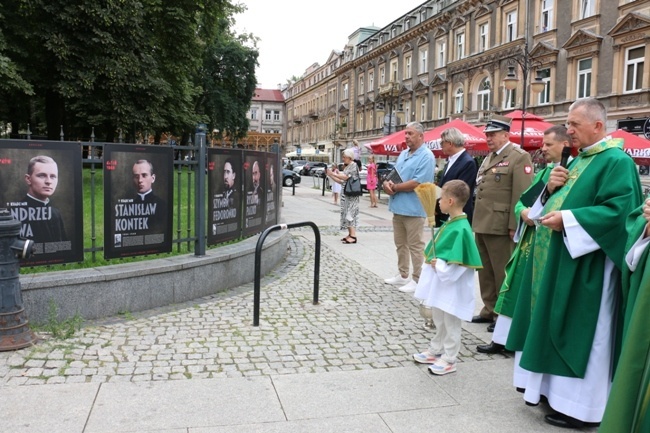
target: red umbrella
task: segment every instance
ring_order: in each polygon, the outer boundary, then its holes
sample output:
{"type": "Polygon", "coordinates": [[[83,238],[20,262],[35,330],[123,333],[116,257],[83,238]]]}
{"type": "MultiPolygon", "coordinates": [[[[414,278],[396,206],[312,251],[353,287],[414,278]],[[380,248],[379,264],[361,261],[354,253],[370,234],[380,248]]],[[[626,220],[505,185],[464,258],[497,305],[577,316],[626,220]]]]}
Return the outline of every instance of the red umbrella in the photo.
{"type": "Polygon", "coordinates": [[[405,141],[405,130],[399,131],[366,144],[364,145],[371,153],[379,155],[399,155],[400,152],[406,148],[405,141]]]}
{"type": "Polygon", "coordinates": [[[504,116],[513,119],[511,124],[510,135],[510,139],[513,143],[517,143],[527,150],[541,148],[543,141],[544,131],[550,127],[554,126],[553,124],[546,122],[543,118],[528,112],[525,113],[520,110],[516,110],[504,116]],[[524,129],[524,143],[521,138],[522,132],[522,122],[524,129]]]}
{"type": "Polygon", "coordinates": [[[441,149],[441,143],[440,138],[443,131],[451,127],[457,128],[465,137],[465,147],[471,154],[476,155],[482,154],[486,155],[490,152],[487,147],[485,134],[478,128],[459,119],[455,119],[450,122],[424,132],[424,142],[434,153],[436,157],[445,157],[441,149]]]}
{"type": "Polygon", "coordinates": [[[650,165],[650,141],[642,137],[620,129],[619,129],[610,134],[612,138],[620,138],[624,139],[624,151],[634,158],[635,164],[642,165],[650,165]]]}

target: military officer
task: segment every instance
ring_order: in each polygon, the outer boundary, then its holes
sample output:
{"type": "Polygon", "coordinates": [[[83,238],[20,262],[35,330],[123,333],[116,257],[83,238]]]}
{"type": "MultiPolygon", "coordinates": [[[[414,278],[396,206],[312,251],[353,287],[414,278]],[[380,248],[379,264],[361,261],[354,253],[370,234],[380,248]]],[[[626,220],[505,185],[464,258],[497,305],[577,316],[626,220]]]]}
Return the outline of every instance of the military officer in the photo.
{"type": "Polygon", "coordinates": [[[518,146],[509,141],[511,118],[494,115],[485,128],[488,148],[491,152],[484,160],[477,173],[475,210],[472,225],[483,266],[479,273],[480,290],[484,306],[478,315],[473,317],[472,323],[491,323],[487,330],[493,330],[496,314],[494,310],[499,291],[505,276],[505,267],[514,249],[513,237],[517,226],[514,209],[519,197],[530,185],[534,174],[530,155],[518,146]]]}

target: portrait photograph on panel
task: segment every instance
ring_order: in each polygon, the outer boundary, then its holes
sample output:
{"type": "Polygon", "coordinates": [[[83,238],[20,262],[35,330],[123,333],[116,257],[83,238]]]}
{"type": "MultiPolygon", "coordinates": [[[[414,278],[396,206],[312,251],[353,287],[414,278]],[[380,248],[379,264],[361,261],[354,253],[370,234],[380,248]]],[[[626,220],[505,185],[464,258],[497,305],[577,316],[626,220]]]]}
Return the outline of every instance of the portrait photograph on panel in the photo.
{"type": "Polygon", "coordinates": [[[278,218],[277,206],[278,200],[278,181],[282,181],[279,175],[279,159],[278,154],[272,153],[266,153],[265,174],[266,178],[265,215],[265,228],[277,224],[278,218]]]}
{"type": "Polygon", "coordinates": [[[243,175],[244,173],[244,221],[243,232],[246,236],[261,232],[264,228],[265,206],[265,177],[264,170],[266,162],[266,152],[251,151],[244,154],[243,175]]]}
{"type": "Polygon", "coordinates": [[[34,241],[33,256],[21,261],[21,265],[28,266],[49,265],[83,261],[83,208],[81,150],[79,143],[20,140],[1,140],[0,148],[0,204],[9,210],[13,218],[21,222],[20,236],[34,241]]]}
{"type": "Polygon", "coordinates": [[[243,205],[242,182],[243,178],[242,167],[242,151],[237,149],[221,148],[209,148],[207,153],[208,161],[208,202],[207,233],[208,244],[213,245],[240,237],[242,225],[242,211],[243,205]]]}
{"type": "Polygon", "coordinates": [[[108,259],[170,252],[172,248],[173,204],[173,155],[171,147],[165,146],[117,144],[107,143],[104,147],[104,228],[105,232],[104,243],[104,256],[108,259]]]}

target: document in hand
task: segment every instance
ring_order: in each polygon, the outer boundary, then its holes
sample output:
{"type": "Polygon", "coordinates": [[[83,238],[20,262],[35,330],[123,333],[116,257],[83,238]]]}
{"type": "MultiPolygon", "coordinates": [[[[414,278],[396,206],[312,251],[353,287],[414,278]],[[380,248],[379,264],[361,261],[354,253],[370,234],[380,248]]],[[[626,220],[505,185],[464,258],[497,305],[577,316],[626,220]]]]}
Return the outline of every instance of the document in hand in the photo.
{"type": "Polygon", "coordinates": [[[403,181],[396,167],[395,167],[385,176],[384,180],[389,181],[391,181],[396,184],[400,183],[404,182],[403,181]]]}

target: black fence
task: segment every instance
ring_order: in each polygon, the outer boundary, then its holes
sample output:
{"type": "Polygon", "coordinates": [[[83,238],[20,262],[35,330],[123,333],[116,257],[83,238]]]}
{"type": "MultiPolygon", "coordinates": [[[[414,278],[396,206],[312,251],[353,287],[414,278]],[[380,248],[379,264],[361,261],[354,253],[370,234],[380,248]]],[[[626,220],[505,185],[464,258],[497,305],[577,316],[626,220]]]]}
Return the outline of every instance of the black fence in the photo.
{"type": "Polygon", "coordinates": [[[193,141],[185,145],[166,144],[162,145],[111,143],[96,143],[92,135],[89,142],[65,142],[62,134],[61,141],[32,140],[30,136],[19,140],[0,140],[0,207],[8,208],[13,217],[21,221],[21,236],[34,240],[36,254],[21,264],[28,266],[50,265],[85,261],[98,262],[101,256],[107,260],[136,256],[194,250],[195,255],[204,255],[207,246],[216,245],[259,233],[278,223],[278,204],[282,182],[279,153],[208,147],[204,130],[198,128],[193,141]]]}

